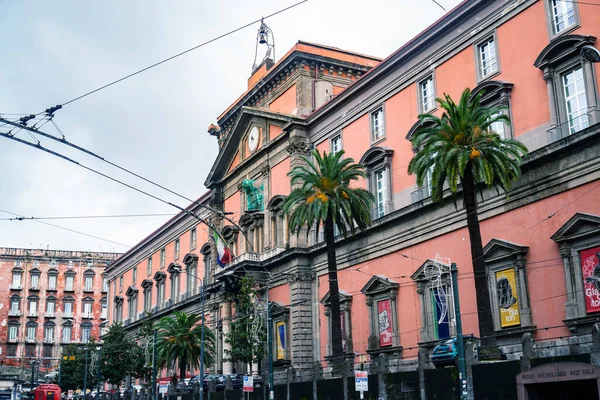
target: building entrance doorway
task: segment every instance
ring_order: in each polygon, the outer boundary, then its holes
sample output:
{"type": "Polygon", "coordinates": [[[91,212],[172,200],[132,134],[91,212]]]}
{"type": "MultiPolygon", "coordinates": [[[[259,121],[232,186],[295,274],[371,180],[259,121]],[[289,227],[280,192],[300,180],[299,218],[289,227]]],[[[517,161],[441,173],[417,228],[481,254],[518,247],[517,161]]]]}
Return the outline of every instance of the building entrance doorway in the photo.
{"type": "Polygon", "coordinates": [[[581,399],[592,400],[600,400],[600,368],[594,365],[576,362],[560,362],[544,364],[518,374],[516,378],[518,399],[523,400],[577,400],[581,399]]]}
{"type": "Polygon", "coordinates": [[[582,380],[578,381],[542,383],[526,385],[528,400],[579,400],[583,399],[590,400],[599,400],[597,382],[596,380],[582,380]]]}

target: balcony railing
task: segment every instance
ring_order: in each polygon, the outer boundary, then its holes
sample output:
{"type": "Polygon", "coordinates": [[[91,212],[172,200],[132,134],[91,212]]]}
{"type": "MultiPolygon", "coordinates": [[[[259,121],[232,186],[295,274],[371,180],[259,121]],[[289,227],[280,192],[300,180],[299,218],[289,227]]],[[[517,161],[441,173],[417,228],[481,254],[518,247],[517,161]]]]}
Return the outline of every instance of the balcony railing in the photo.
{"type": "Polygon", "coordinates": [[[11,316],[21,316],[21,311],[19,310],[9,310],[9,311],[8,315],[11,316]]]}
{"type": "Polygon", "coordinates": [[[245,261],[251,261],[262,262],[267,260],[285,251],[285,247],[275,247],[258,254],[252,253],[247,252],[240,255],[234,259],[230,265],[232,266],[245,261]]]}
{"type": "Polygon", "coordinates": [[[52,318],[56,317],[56,313],[54,312],[45,312],[44,316],[47,318],[52,318]]]}

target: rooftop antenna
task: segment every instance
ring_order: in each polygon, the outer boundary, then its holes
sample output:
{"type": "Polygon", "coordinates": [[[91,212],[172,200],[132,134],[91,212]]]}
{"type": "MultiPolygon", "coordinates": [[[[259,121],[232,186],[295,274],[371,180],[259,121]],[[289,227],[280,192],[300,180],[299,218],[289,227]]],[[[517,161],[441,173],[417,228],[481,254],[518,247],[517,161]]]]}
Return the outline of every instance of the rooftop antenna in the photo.
{"type": "Polygon", "coordinates": [[[263,18],[256,37],[255,57],[252,69],[253,73],[256,69],[256,68],[266,60],[270,58],[274,61],[275,57],[275,41],[273,33],[271,29],[264,22],[264,18],[263,18]],[[258,49],[259,45],[266,45],[267,49],[266,53],[262,60],[257,65],[258,49]],[[271,58],[271,51],[274,54],[271,58]]]}

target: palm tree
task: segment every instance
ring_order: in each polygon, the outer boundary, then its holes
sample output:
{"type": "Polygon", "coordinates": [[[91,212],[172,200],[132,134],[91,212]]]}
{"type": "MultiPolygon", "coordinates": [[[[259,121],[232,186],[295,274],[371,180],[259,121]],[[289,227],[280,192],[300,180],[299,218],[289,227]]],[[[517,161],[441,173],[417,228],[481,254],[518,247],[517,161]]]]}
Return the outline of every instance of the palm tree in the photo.
{"type": "Polygon", "coordinates": [[[326,243],[331,305],[332,358],[334,365],[339,365],[343,360],[343,352],[336,256],[334,226],[345,236],[350,232],[354,234],[357,228],[364,231],[371,222],[371,211],[375,198],[369,191],[361,188],[351,188],[350,183],[366,177],[363,166],[355,163],[352,158],[343,158],[344,151],[328,154],[324,151],[322,155],[315,149],[312,153],[315,162],[306,157],[302,157],[305,165],[296,166],[289,174],[292,187],[299,185],[291,191],[283,206],[284,213],[288,215],[288,222],[290,230],[297,233],[304,227],[315,227],[317,236],[321,225],[323,225],[326,243]]]}
{"type": "Polygon", "coordinates": [[[483,256],[483,249],[477,210],[476,192],[481,185],[501,187],[505,192],[509,190],[512,183],[520,177],[521,157],[527,153],[527,149],[519,140],[503,139],[491,129],[493,123],[499,121],[509,124],[510,120],[503,112],[503,108],[488,108],[481,105],[482,91],[473,97],[470,89],[465,89],[457,105],[448,94],[444,94],[444,99],[436,99],[443,111],[442,117],[429,114],[420,115],[421,127],[415,133],[411,140],[413,145],[418,151],[410,162],[408,168],[409,174],[416,174],[418,186],[422,186],[429,173],[431,178],[432,199],[441,202],[445,183],[454,194],[458,191],[458,184],[462,182],[462,191],[470,241],[476,292],[480,335],[491,345],[495,344],[493,320],[491,310],[487,278],[483,256]]]}
{"type": "MultiPolygon", "coordinates": [[[[164,317],[157,323],[157,352],[159,367],[164,369],[171,361],[176,361],[180,374],[180,379],[184,379],[187,368],[192,369],[199,368],[200,363],[201,341],[202,326],[198,323],[203,318],[197,314],[187,314],[176,310],[174,317],[164,317]]],[[[204,326],[205,347],[204,356],[204,365],[209,365],[213,363],[214,359],[214,335],[212,331],[204,326]]]]}

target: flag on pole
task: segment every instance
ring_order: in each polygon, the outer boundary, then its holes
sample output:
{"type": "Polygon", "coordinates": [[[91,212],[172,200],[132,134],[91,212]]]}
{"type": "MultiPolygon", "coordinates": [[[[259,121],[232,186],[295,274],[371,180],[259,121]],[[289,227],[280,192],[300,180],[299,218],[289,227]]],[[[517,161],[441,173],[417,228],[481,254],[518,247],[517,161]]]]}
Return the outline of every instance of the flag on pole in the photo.
{"type": "Polygon", "coordinates": [[[217,252],[217,264],[221,267],[223,267],[231,262],[232,256],[230,251],[224,242],[214,229],[214,239],[216,244],[217,252]]]}

